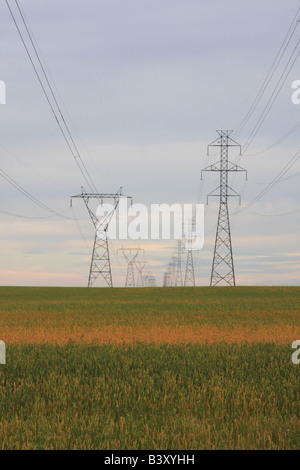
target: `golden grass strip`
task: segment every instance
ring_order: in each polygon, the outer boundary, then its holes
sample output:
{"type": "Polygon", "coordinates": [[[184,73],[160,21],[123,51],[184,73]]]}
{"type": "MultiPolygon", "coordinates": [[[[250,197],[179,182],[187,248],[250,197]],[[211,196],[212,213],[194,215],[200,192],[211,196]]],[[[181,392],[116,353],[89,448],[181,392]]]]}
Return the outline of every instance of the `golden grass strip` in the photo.
{"type": "Polygon", "coordinates": [[[300,328],[297,326],[281,324],[283,325],[265,326],[262,325],[257,328],[239,325],[229,328],[220,328],[210,325],[193,326],[187,325],[178,326],[173,328],[166,326],[154,325],[150,327],[134,326],[124,326],[110,325],[105,327],[87,328],[77,326],[71,330],[52,328],[45,329],[32,327],[28,328],[8,327],[1,328],[1,338],[6,344],[15,343],[19,344],[36,343],[49,343],[63,345],[72,342],[90,344],[94,343],[99,344],[106,344],[108,343],[119,344],[125,343],[130,344],[140,343],[151,344],[193,344],[216,343],[224,342],[229,343],[240,343],[247,342],[251,343],[260,342],[274,342],[280,344],[292,343],[296,339],[300,339],[300,328]]]}

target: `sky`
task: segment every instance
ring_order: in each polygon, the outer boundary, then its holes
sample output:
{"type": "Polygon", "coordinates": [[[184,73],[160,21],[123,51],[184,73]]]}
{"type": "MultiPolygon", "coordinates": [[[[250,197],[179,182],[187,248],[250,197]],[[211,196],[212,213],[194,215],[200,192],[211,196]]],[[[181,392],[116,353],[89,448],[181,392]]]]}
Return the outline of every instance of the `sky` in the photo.
{"type": "MultiPolygon", "coordinates": [[[[229,205],[235,272],[237,285],[300,285],[300,257],[299,246],[300,206],[299,193],[300,159],[296,161],[281,180],[253,205],[247,207],[273,180],[299,150],[299,128],[290,133],[300,121],[300,106],[292,102],[292,83],[300,78],[300,57],[296,56],[300,32],[300,25],[292,22],[300,5],[298,0],[270,0],[246,2],[235,0],[53,0],[49,1],[19,0],[28,22],[48,77],[86,167],[99,191],[113,193],[120,188],[138,204],[205,203],[205,240],[203,249],[194,253],[196,284],[209,286],[218,212],[218,201],[213,197],[206,203],[206,196],[219,184],[217,175],[205,173],[201,182],[201,170],[219,160],[218,148],[207,157],[207,146],[216,139],[218,129],[233,130],[232,136],[242,147],[242,158],[236,149],[231,149],[229,158],[247,170],[247,182],[243,172],[230,176],[230,186],[243,195],[240,207],[238,198],[231,198],[229,205]],[[296,57],[295,61],[278,92],[270,111],[249,146],[245,145],[273,94],[277,83],[296,57]],[[295,31],[263,93],[261,87],[293,23],[295,31]],[[237,132],[258,95],[260,99],[245,127],[237,132]]],[[[6,83],[6,105],[0,104],[0,177],[0,285],[59,286],[86,286],[88,277],[95,229],[81,199],[74,200],[70,208],[70,197],[79,193],[86,183],[64,139],[42,90],[6,3],[0,2],[0,79],[6,83]],[[45,205],[64,217],[55,216],[25,197],[3,177],[3,172],[45,205]]],[[[176,248],[176,240],[131,241],[111,240],[110,249],[114,286],[125,286],[126,262],[120,251],[121,247],[142,247],[145,251],[145,257],[158,285],[162,285],[164,274],[176,248]]],[[[29,47],[15,1],[8,1],[29,47]]]]}

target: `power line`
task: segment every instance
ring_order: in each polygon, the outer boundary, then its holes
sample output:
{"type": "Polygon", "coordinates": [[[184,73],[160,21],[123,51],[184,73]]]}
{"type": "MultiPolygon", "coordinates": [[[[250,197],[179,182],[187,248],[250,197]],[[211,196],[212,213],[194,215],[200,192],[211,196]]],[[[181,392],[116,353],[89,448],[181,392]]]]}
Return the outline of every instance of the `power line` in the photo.
{"type": "Polygon", "coordinates": [[[48,93],[30,52],[14,14],[7,0],[6,3],[12,18],[25,49],[33,68],[48,104],[54,116],[56,122],[71,153],[81,173],[90,189],[94,191],[98,192],[86,167],[70,131],[54,93],[53,89],[50,83],[36,48],[34,42],[19,4],[17,0],[15,2],[19,12],[30,41],[48,87],[54,103],[52,103],[48,93]],[[55,106],[62,121],[62,124],[54,108],[55,106]]]}
{"type": "Polygon", "coordinates": [[[291,135],[297,130],[300,128],[300,122],[299,122],[291,129],[286,133],[279,139],[271,145],[265,149],[261,151],[257,152],[253,154],[248,154],[243,156],[245,156],[250,157],[260,155],[267,152],[275,147],[291,135]]]}
{"type": "Polygon", "coordinates": [[[42,209],[52,214],[51,216],[43,217],[36,217],[26,216],[9,212],[8,211],[0,210],[0,212],[11,216],[15,216],[19,218],[30,219],[38,219],[36,220],[44,219],[48,219],[54,217],[60,217],[69,220],[76,220],[71,217],[64,215],[66,211],[64,213],[60,213],[54,210],[42,202],[28,191],[24,188],[6,172],[0,167],[0,176],[5,180],[12,186],[21,194],[42,209]]]}
{"type": "Polygon", "coordinates": [[[258,120],[246,142],[244,146],[244,153],[250,145],[257,134],[262,125],[270,111],[284,84],[292,69],[299,55],[300,51],[299,49],[297,53],[294,58],[293,57],[297,50],[300,41],[299,39],[284,69],[271,95],[260,116],[258,120]],[[290,66],[290,63],[292,59],[293,60],[290,66]]]}
{"type": "Polygon", "coordinates": [[[31,220],[40,220],[49,219],[57,216],[53,215],[53,216],[40,217],[26,216],[19,214],[14,213],[0,209],[0,213],[13,217],[22,219],[31,220]]]}
{"type": "MultiPolygon", "coordinates": [[[[92,187],[89,185],[91,189],[96,190],[96,188],[88,171],[84,163],[79,151],[73,138],[68,125],[64,117],[60,106],[59,105],[56,97],[45,70],[34,42],[28,26],[25,17],[17,0],[14,0],[17,6],[24,25],[26,29],[29,38],[32,45],[37,58],[50,91],[58,110],[72,143],[77,154],[76,159],[77,163],[77,158],[79,159],[90,183],[91,183],[92,187]]],[[[87,180],[80,167],[81,172],[87,181],[87,180]]]]}
{"type": "Polygon", "coordinates": [[[0,176],[4,179],[25,197],[32,201],[32,202],[48,212],[49,212],[55,216],[59,216],[65,218],[70,219],[69,217],[65,216],[61,213],[59,213],[55,211],[43,203],[38,199],[26,190],[20,185],[2,169],[0,167],[0,176]]]}
{"type": "Polygon", "coordinates": [[[300,7],[299,7],[293,19],[289,29],[273,62],[261,86],[261,87],[252,104],[241,123],[234,134],[235,138],[241,131],[245,126],[251,117],[263,95],[272,79],[281,61],[283,56],[287,49],[295,32],[298,25],[299,20],[296,21],[300,10],[300,7]]]}
{"type": "MultiPolygon", "coordinates": [[[[288,31],[285,36],[283,41],[259,90],[251,106],[234,135],[238,135],[248,122],[265,92],[281,62],[284,55],[294,35],[299,22],[298,15],[300,10],[300,6],[296,12],[288,31]]],[[[251,143],[258,132],[270,111],[289,74],[299,55],[299,50],[292,63],[289,67],[300,41],[298,41],[271,95],[252,131],[245,145],[244,150],[248,148],[251,143]],[[284,75],[287,70],[286,76],[284,75]],[[279,82],[283,79],[282,83],[279,82]]],[[[282,181],[281,177],[287,172],[290,167],[288,167],[284,173],[280,172],[277,179],[272,181],[254,200],[243,208],[242,208],[231,215],[238,215],[240,212],[254,204],[268,192],[278,182],[282,181]]],[[[274,144],[267,149],[266,151],[273,147],[297,130],[300,124],[300,123],[292,129],[274,144]]],[[[246,187],[246,182],[240,195],[242,196],[246,187]]],[[[242,156],[242,153],[238,158],[236,162],[238,164],[242,156]]],[[[252,156],[265,152],[263,151],[255,154],[252,156]]]]}
{"type": "MultiPolygon", "coordinates": [[[[300,41],[298,40],[281,74],[271,95],[254,127],[243,148],[243,156],[251,156],[249,155],[245,155],[244,153],[250,145],[260,129],[276,100],[299,55],[300,50],[297,51],[300,41]]],[[[264,92],[271,80],[294,34],[300,20],[296,20],[300,9],[299,7],[293,20],[289,30],[275,59],[260,91],[264,92]],[[279,61],[277,62],[278,57],[279,61]]],[[[298,159],[297,153],[290,161],[266,187],[266,188],[257,195],[255,199],[248,204],[243,208],[235,212],[233,215],[238,215],[241,211],[250,207],[258,201],[274,187],[278,182],[282,181],[282,178],[298,159]]],[[[264,152],[272,148],[297,130],[300,124],[298,124],[283,136],[274,144],[264,151],[253,154],[253,156],[264,152]]],[[[261,97],[259,93],[257,96],[258,100],[253,109],[253,111],[261,97]]],[[[237,159],[237,164],[240,160],[241,156],[237,159]]],[[[241,125],[238,130],[241,131],[241,125]]],[[[251,108],[249,112],[252,114],[251,108]]]]}
{"type": "Polygon", "coordinates": [[[264,217],[280,217],[292,215],[300,212],[300,208],[298,209],[294,209],[296,210],[281,213],[273,214],[266,214],[259,213],[246,209],[247,211],[248,212],[254,215],[264,217]]]}
{"type": "MultiPolygon", "coordinates": [[[[22,12],[22,14],[25,19],[27,27],[29,31],[33,41],[32,41],[35,47],[39,52],[39,56],[41,59],[41,63],[43,63],[43,67],[47,70],[47,76],[51,78],[52,86],[56,91],[56,96],[58,96],[59,100],[56,99],[57,102],[60,101],[64,110],[67,115],[68,119],[72,126],[78,138],[86,153],[95,166],[96,168],[96,163],[90,154],[83,141],[69,112],[61,95],[49,68],[47,65],[46,61],[40,48],[36,38],[28,20],[26,17],[24,10],[23,11],[20,5],[20,9],[22,12]]],[[[111,182],[103,172],[100,176],[108,182],[111,183],[111,182]]]]}
{"type": "Polygon", "coordinates": [[[234,215],[238,214],[244,210],[248,209],[250,207],[256,203],[266,195],[275,185],[281,181],[282,181],[282,176],[284,176],[295,164],[300,158],[300,148],[289,161],[282,169],[265,188],[250,202],[240,209],[233,214],[234,215]]]}

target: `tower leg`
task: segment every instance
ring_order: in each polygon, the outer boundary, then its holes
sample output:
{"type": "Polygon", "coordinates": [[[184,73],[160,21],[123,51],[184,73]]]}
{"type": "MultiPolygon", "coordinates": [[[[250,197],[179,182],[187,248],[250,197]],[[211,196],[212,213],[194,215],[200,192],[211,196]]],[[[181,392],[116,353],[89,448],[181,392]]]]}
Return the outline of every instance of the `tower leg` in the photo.
{"type": "Polygon", "coordinates": [[[109,287],[113,287],[111,269],[109,252],[108,241],[106,231],[97,231],[95,235],[92,257],[88,282],[88,287],[91,287],[99,276],[102,276],[109,287]]]}
{"type": "Polygon", "coordinates": [[[126,281],[125,287],[135,287],[134,270],[134,264],[132,259],[128,264],[127,272],[126,281]]]}
{"type": "Polygon", "coordinates": [[[220,203],[216,236],[212,269],[210,286],[216,286],[222,281],[231,286],[235,286],[235,279],[232,248],[230,229],[228,206],[227,203],[220,203]]]}
{"type": "Polygon", "coordinates": [[[192,250],[188,250],[187,257],[186,269],[185,276],[185,280],[184,285],[187,286],[195,286],[194,266],[193,261],[193,255],[192,250]]]}

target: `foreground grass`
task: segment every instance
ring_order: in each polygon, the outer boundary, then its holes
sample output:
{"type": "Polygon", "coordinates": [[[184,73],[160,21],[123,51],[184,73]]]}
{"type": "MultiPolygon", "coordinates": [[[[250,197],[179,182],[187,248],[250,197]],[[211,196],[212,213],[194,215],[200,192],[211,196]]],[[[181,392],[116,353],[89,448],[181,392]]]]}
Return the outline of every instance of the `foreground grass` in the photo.
{"type": "Polygon", "coordinates": [[[300,339],[300,287],[282,287],[119,289],[30,288],[2,288],[0,292],[0,338],[7,344],[7,364],[0,367],[0,449],[165,449],[300,449],[299,400],[299,383],[300,365],[294,365],[291,360],[293,340],[300,339]]]}
{"type": "Polygon", "coordinates": [[[52,345],[8,345],[6,366],[0,366],[0,449],[177,449],[300,449],[299,422],[299,367],[291,363],[291,347],[272,344],[229,344],[221,343],[213,345],[103,345],[68,344],[64,346],[52,345]]]}

